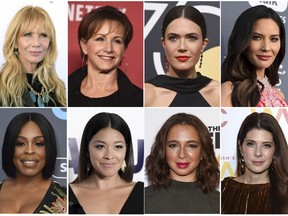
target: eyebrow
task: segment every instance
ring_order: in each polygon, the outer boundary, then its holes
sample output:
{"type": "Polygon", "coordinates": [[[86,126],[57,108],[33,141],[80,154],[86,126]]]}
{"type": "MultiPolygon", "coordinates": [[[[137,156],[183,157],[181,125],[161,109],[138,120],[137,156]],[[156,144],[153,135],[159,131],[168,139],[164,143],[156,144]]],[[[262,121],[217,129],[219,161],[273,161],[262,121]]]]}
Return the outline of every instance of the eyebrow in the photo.
{"type": "MultiPolygon", "coordinates": [[[[100,140],[96,140],[92,143],[95,144],[96,143],[100,143],[107,144],[107,142],[100,140]]],[[[118,141],[113,142],[113,144],[115,144],[120,143],[125,144],[125,142],[120,140],[118,141]]]]}
{"type": "MultiPolygon", "coordinates": [[[[33,137],[33,139],[37,139],[44,138],[44,136],[37,136],[33,137]]],[[[28,138],[23,136],[18,136],[17,139],[19,138],[26,139],[28,138]]]]}
{"type": "MultiPolygon", "coordinates": [[[[189,143],[193,143],[191,142],[195,143],[200,144],[200,142],[196,140],[189,140],[184,142],[189,143]]],[[[175,140],[173,139],[171,140],[167,140],[167,144],[169,142],[179,142],[179,140],[175,140]]]]}
{"type": "MultiPolygon", "coordinates": [[[[278,34],[273,34],[275,35],[270,35],[270,37],[280,37],[280,35],[278,34]]],[[[252,33],[255,35],[258,35],[263,36],[263,34],[256,32],[252,33]]]]}

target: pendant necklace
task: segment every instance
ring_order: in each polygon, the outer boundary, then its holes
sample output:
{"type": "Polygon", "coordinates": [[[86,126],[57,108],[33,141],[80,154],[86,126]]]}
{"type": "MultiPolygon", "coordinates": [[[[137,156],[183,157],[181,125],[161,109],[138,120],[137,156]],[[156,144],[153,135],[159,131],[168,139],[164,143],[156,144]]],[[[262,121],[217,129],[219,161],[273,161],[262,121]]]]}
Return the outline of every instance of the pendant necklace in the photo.
{"type": "Polygon", "coordinates": [[[45,107],[45,103],[47,104],[49,101],[49,99],[47,91],[46,92],[43,86],[41,88],[41,92],[39,92],[35,91],[33,87],[29,84],[27,79],[26,78],[27,82],[27,87],[28,87],[30,91],[29,90],[29,94],[34,104],[36,101],[36,95],[37,97],[37,103],[39,107],[45,107]]]}

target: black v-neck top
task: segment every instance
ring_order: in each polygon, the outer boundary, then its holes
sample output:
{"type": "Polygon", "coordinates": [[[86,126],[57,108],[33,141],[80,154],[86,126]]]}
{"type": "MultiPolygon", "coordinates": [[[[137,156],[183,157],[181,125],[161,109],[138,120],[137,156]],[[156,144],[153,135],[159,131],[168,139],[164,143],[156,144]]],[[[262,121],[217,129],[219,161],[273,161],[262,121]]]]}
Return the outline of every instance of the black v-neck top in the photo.
{"type": "Polygon", "coordinates": [[[195,78],[185,78],[187,79],[171,77],[166,75],[159,75],[152,79],[146,82],[155,86],[164,88],[168,89],[177,93],[175,97],[169,106],[172,107],[210,107],[210,105],[200,93],[199,91],[206,86],[213,80],[200,74],[202,73],[198,72],[197,73],[197,77],[195,78]]]}
{"type": "MultiPolygon", "coordinates": [[[[125,203],[122,208],[119,214],[144,214],[144,183],[139,181],[135,184],[135,185],[133,189],[125,203]]],[[[73,191],[69,185],[69,214],[86,214],[83,208],[79,202],[73,191]]],[[[97,205],[97,203],[94,204],[97,205]]],[[[94,213],[97,214],[97,212],[94,213]]]]}

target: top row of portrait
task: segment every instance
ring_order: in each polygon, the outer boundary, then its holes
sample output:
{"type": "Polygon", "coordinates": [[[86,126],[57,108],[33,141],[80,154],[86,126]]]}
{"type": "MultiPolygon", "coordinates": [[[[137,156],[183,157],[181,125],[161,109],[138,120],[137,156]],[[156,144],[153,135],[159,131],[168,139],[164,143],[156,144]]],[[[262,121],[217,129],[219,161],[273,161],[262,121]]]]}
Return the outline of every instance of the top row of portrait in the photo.
{"type": "Polygon", "coordinates": [[[7,107],[162,107],[288,107],[288,78],[286,72],[288,65],[288,55],[285,55],[286,43],[285,29],[288,29],[286,20],[288,1],[180,1],[132,1],[126,2],[116,1],[10,0],[0,7],[0,50],[0,106],[7,107]]]}

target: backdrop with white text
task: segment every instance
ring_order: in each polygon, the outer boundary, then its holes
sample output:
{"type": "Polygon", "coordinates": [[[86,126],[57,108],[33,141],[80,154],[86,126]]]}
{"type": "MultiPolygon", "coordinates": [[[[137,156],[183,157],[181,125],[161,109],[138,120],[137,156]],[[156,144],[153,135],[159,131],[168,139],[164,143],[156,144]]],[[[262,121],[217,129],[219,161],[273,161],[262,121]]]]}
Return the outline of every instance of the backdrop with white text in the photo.
{"type": "Polygon", "coordinates": [[[236,108],[238,109],[232,108],[226,108],[221,110],[221,179],[228,176],[235,176],[236,172],[237,162],[237,148],[236,150],[237,136],[238,132],[243,121],[247,116],[253,112],[264,112],[268,113],[272,115],[276,118],[280,125],[285,135],[287,142],[288,138],[288,109],[283,108],[236,108]]]}
{"type": "Polygon", "coordinates": [[[144,153],[144,110],[141,108],[121,108],[123,109],[115,108],[84,108],[80,109],[74,108],[69,108],[68,115],[67,125],[68,133],[68,145],[69,175],[69,182],[73,181],[77,177],[78,171],[78,161],[82,134],[85,126],[91,117],[100,112],[106,112],[115,113],[122,117],[127,123],[130,129],[132,137],[134,156],[134,174],[133,181],[144,181],[143,161],[144,153]]]}
{"type": "MultiPolygon", "coordinates": [[[[219,162],[220,155],[220,109],[218,108],[172,108],[166,109],[168,108],[146,108],[145,113],[145,152],[144,157],[145,159],[150,154],[151,148],[155,140],[156,135],[162,126],[168,118],[177,113],[181,113],[182,112],[191,114],[197,116],[207,127],[211,135],[213,141],[215,152],[216,157],[219,162]]],[[[147,178],[145,175],[145,186],[148,186],[147,178]]]]}

